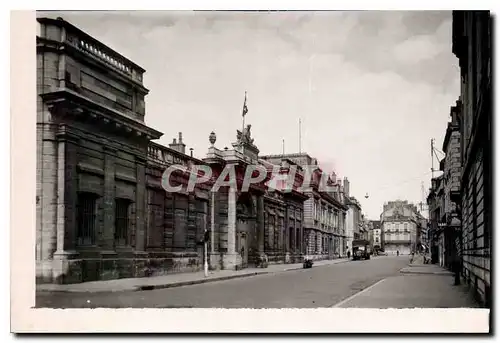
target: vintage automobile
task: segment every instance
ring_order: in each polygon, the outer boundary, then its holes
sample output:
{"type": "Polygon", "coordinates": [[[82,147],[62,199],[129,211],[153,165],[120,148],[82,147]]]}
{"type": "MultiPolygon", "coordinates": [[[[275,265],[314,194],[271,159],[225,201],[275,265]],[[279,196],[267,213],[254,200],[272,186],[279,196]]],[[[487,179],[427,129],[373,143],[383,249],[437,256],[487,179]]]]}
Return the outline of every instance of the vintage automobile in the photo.
{"type": "Polygon", "coordinates": [[[360,260],[362,259],[369,260],[370,258],[371,253],[370,248],[370,242],[366,240],[354,240],[352,244],[353,250],[353,260],[360,260]]]}

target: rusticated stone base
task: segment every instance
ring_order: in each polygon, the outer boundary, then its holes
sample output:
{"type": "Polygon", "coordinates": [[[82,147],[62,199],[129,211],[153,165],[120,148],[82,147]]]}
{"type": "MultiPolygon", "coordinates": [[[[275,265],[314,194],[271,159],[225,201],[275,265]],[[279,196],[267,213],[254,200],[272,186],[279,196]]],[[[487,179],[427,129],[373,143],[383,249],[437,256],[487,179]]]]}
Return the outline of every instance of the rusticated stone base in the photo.
{"type": "Polygon", "coordinates": [[[52,283],[52,282],[53,276],[52,278],[53,261],[51,260],[47,260],[39,261],[40,260],[36,261],[36,282],[37,284],[42,283],[52,283]]]}
{"type": "Polygon", "coordinates": [[[274,253],[272,252],[267,254],[269,264],[287,264],[302,263],[304,259],[304,257],[302,254],[298,253],[297,254],[288,252],[284,253],[274,253]]]}
{"type": "Polygon", "coordinates": [[[60,283],[65,284],[91,281],[108,280],[126,278],[134,278],[158,276],[176,273],[189,272],[195,272],[203,269],[202,259],[195,253],[163,253],[161,257],[142,254],[135,257],[125,258],[116,257],[108,258],[93,258],[58,260],[51,261],[52,269],[50,274],[40,266],[40,270],[37,274],[37,283],[60,283]]]}
{"type": "Polygon", "coordinates": [[[333,257],[327,254],[309,254],[307,255],[306,255],[308,259],[310,259],[314,261],[326,260],[333,259],[333,257]]]}
{"type": "Polygon", "coordinates": [[[222,268],[222,259],[221,254],[217,252],[218,253],[210,253],[209,258],[209,269],[212,270],[221,270],[222,268]]]}
{"type": "Polygon", "coordinates": [[[241,256],[238,254],[231,254],[225,253],[222,258],[222,261],[223,269],[228,270],[233,270],[238,269],[238,268],[241,264],[241,256]]]}

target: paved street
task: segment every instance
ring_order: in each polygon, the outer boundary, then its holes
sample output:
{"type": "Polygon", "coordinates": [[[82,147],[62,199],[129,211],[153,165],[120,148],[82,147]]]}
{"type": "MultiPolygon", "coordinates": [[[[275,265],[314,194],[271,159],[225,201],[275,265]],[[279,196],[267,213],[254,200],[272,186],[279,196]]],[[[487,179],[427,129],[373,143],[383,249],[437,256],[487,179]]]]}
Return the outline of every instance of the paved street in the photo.
{"type": "Polygon", "coordinates": [[[332,265],[318,266],[311,269],[296,270],[223,281],[212,282],[204,284],[157,290],[86,294],[82,293],[37,293],[37,307],[61,307],[88,308],[103,307],[170,308],[193,307],[250,308],[304,308],[331,307],[343,300],[387,277],[399,275],[399,270],[408,265],[409,257],[382,256],[366,261],[351,261],[344,263],[332,265]]]}

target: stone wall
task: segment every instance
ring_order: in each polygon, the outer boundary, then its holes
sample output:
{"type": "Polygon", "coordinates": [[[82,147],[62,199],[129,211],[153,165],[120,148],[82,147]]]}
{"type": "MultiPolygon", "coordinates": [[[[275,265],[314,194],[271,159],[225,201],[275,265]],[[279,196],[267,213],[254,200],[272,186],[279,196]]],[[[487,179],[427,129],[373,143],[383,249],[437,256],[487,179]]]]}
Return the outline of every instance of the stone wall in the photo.
{"type": "Polygon", "coordinates": [[[491,31],[492,23],[489,11],[453,11],[453,53],[458,57],[462,83],[460,100],[461,124],[462,177],[461,182],[462,241],[460,245],[463,258],[463,276],[481,301],[487,306],[491,306],[491,255],[493,225],[492,216],[492,172],[491,147],[492,143],[491,70],[492,58],[491,31]]]}

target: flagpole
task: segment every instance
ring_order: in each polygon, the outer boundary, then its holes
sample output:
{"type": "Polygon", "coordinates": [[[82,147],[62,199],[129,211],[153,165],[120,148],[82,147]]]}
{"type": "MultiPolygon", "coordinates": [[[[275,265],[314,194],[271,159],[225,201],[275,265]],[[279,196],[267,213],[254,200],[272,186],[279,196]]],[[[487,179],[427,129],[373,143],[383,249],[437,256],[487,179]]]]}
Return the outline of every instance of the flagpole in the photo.
{"type": "Polygon", "coordinates": [[[246,108],[247,92],[246,90],[245,93],[244,102],[242,116],[243,117],[242,124],[242,137],[243,137],[245,126],[245,117],[246,113],[245,112],[246,108]]]}
{"type": "Polygon", "coordinates": [[[299,117],[299,155],[301,152],[301,120],[299,117]]]}

